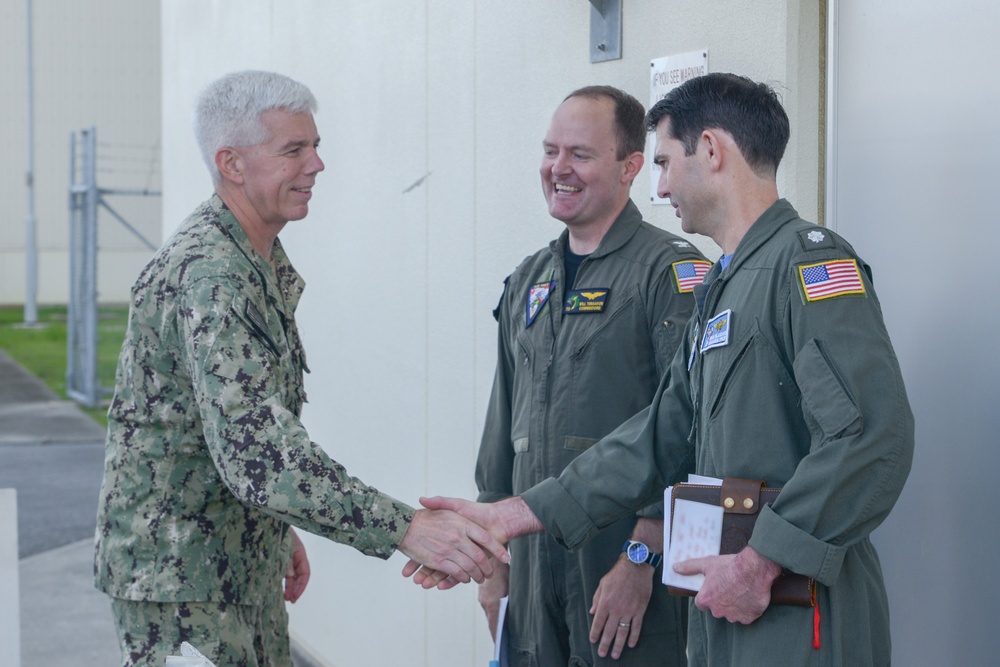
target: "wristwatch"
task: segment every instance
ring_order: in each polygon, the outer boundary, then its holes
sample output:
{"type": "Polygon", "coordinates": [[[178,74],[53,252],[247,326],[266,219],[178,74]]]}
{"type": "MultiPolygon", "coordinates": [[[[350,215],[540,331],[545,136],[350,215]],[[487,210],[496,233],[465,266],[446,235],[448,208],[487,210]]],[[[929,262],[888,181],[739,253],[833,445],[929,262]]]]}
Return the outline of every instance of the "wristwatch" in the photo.
{"type": "Polygon", "coordinates": [[[631,540],[626,540],[623,547],[623,551],[626,555],[629,561],[637,565],[647,563],[656,568],[660,563],[662,559],[662,554],[653,553],[644,543],[631,540]]]}

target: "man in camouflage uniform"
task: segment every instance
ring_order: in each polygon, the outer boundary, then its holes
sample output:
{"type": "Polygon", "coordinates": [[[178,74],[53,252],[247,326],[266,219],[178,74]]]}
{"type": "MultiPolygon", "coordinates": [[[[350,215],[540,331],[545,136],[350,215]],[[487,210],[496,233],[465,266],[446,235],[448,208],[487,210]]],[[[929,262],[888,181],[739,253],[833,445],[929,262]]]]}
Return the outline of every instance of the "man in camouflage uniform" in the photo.
{"type": "Polygon", "coordinates": [[[119,361],[109,422],[104,480],[100,496],[96,536],[95,584],[110,596],[125,665],[161,666],[187,640],[219,666],[291,665],[281,582],[285,576],[284,598],[294,603],[309,579],[308,559],[290,523],[377,557],[387,558],[397,549],[417,561],[447,569],[460,581],[481,580],[493,571],[484,549],[505,560],[507,552],[486,531],[454,514],[413,509],[352,477],[311,440],[298,419],[305,399],[302,373],[308,369],[293,314],[304,286],[276,236],[288,221],[305,218],[315,179],[324,166],[317,153],[319,140],[313,117],[317,102],[306,87],[279,74],[245,71],[223,77],[204,90],[197,104],[195,130],[216,194],[196,210],[148,264],[133,287],[128,328],[119,361]]]}

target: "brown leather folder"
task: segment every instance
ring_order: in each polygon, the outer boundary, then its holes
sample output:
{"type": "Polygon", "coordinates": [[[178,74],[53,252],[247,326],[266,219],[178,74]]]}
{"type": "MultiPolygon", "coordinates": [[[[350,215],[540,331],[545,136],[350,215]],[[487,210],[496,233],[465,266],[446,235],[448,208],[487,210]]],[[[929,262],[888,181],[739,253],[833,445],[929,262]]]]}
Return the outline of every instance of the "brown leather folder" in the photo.
{"type": "MultiPolygon", "coordinates": [[[[689,484],[678,484],[673,487],[670,506],[670,519],[672,528],[674,501],[680,499],[721,506],[724,510],[720,554],[735,554],[742,550],[748,543],[761,507],[765,504],[773,503],[781,489],[764,487],[764,481],[735,478],[726,478],[721,486],[689,484]]],[[[815,581],[811,578],[785,570],[774,582],[771,591],[771,604],[779,604],[812,607],[815,603],[815,581]]],[[[696,592],[668,585],[669,594],[693,596],[696,592]]]]}

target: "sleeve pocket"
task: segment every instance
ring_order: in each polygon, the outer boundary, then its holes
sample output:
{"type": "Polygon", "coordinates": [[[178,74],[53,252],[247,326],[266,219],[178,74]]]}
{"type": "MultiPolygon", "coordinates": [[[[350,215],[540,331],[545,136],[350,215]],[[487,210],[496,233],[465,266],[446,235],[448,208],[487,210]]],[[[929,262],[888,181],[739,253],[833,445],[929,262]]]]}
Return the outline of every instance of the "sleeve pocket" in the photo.
{"type": "Polygon", "coordinates": [[[852,398],[844,386],[834,366],[823,352],[818,342],[814,339],[809,341],[797,355],[794,364],[794,374],[801,393],[805,412],[814,419],[826,437],[833,438],[851,429],[860,432],[861,422],[861,414],[852,398]]]}

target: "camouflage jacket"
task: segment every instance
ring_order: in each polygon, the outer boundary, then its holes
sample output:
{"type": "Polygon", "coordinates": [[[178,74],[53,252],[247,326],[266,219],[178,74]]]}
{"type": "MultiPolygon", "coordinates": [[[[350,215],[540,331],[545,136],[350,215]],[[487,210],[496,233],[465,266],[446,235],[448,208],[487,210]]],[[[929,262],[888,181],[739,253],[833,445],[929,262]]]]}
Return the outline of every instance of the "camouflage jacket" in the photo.
{"type": "Polygon", "coordinates": [[[104,479],[99,501],[96,536],[95,585],[111,596],[136,600],[259,603],[283,575],[286,559],[281,548],[289,523],[383,559],[393,553],[412,519],[413,509],[348,475],[346,471],[311,440],[298,418],[305,399],[302,373],[308,369],[293,315],[304,285],[276,239],[273,251],[274,269],[253,249],[242,227],[217,195],[197,209],[148,264],[133,287],[128,327],[117,369],[114,397],[110,408],[104,479]]]}

